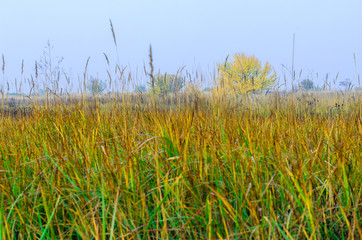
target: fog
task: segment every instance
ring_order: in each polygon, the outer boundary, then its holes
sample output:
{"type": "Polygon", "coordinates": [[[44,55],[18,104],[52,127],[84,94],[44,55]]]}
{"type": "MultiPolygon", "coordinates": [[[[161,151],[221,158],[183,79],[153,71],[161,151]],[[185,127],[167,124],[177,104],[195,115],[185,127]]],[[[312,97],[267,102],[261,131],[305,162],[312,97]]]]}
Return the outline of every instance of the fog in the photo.
{"type": "Polygon", "coordinates": [[[224,61],[227,56],[236,53],[244,53],[255,56],[263,62],[267,61],[272,64],[282,80],[286,77],[290,86],[290,73],[292,68],[293,34],[295,34],[294,67],[298,76],[302,68],[301,78],[311,78],[317,84],[322,85],[328,73],[330,81],[339,73],[338,80],[351,79],[354,85],[358,85],[357,74],[362,72],[362,30],[360,26],[362,16],[359,12],[362,7],[362,1],[268,1],[264,0],[250,1],[203,1],[180,0],[172,1],[148,1],[144,0],[124,1],[107,0],[103,1],[24,1],[2,1],[0,11],[0,52],[5,58],[5,71],[0,73],[0,84],[4,85],[8,82],[12,92],[15,87],[15,78],[20,81],[34,74],[35,61],[39,62],[48,41],[53,45],[52,56],[64,59],[61,64],[62,69],[71,77],[72,81],[77,82],[78,76],[82,78],[86,62],[89,56],[88,75],[95,75],[107,80],[107,69],[113,74],[115,65],[125,66],[144,84],[146,80],[143,68],[148,66],[149,45],[152,45],[155,71],[174,73],[183,65],[188,72],[197,72],[209,75],[216,69],[216,64],[224,61]],[[117,42],[115,46],[110,28],[110,18],[112,21],[117,42]],[[108,67],[104,52],[111,62],[108,67]],[[21,74],[24,59],[24,72],[21,74]]]}

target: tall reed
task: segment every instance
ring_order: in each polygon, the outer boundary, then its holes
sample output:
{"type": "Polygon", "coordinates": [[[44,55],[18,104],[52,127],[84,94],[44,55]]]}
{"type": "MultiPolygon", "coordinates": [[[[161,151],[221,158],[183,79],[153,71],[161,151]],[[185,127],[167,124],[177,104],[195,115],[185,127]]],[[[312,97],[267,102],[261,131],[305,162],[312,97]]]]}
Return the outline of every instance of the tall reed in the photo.
{"type": "Polygon", "coordinates": [[[208,94],[180,94],[173,96],[160,97],[144,94],[124,94],[120,97],[61,97],[47,106],[34,99],[27,114],[19,115],[2,112],[0,123],[0,159],[0,238],[5,239],[239,239],[257,238],[262,239],[359,239],[362,235],[361,200],[362,170],[361,152],[362,140],[361,94],[351,93],[345,100],[343,107],[341,101],[336,103],[330,95],[256,95],[253,99],[248,96],[231,97],[208,94]]]}

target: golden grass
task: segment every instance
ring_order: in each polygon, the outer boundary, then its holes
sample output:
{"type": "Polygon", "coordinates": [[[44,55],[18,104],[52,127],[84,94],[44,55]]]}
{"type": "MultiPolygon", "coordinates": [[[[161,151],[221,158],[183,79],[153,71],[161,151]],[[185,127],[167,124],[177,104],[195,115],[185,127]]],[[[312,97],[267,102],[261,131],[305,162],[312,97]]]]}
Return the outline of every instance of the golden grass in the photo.
{"type": "Polygon", "coordinates": [[[176,96],[160,97],[144,95],[130,95],[86,98],[76,97],[71,101],[54,101],[49,105],[33,100],[30,113],[24,116],[3,114],[0,121],[0,189],[1,193],[0,220],[0,238],[5,239],[215,239],[344,239],[362,238],[362,212],[362,163],[361,159],[362,131],[361,95],[356,92],[343,96],[333,93],[311,95],[256,95],[253,101],[250,96],[242,96],[238,98],[180,94],[176,96]]]}

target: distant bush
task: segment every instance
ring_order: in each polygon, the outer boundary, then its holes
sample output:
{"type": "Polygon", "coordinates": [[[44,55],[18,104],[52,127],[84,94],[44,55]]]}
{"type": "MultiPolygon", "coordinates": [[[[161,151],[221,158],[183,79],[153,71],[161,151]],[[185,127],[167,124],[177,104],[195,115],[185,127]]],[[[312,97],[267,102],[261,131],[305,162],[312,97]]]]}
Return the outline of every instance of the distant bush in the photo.
{"type": "Polygon", "coordinates": [[[244,54],[235,54],[233,60],[229,62],[227,61],[224,63],[218,65],[219,71],[219,76],[217,79],[217,86],[219,91],[237,94],[253,93],[269,89],[274,85],[278,78],[276,73],[270,64],[266,62],[263,67],[260,61],[254,56],[249,57],[244,54]]]}
{"type": "Polygon", "coordinates": [[[314,88],[314,82],[312,80],[308,79],[304,79],[300,84],[301,89],[304,90],[313,90],[314,88]]]}
{"type": "Polygon", "coordinates": [[[155,94],[164,94],[171,93],[180,92],[183,87],[184,87],[185,83],[184,79],[182,77],[172,74],[158,74],[154,79],[154,86],[152,87],[151,83],[147,83],[149,84],[151,88],[151,92],[155,94]]]}
{"type": "Polygon", "coordinates": [[[87,88],[90,93],[94,94],[98,94],[103,92],[106,88],[106,83],[98,78],[90,77],[90,79],[88,81],[87,88]]]}
{"type": "Polygon", "coordinates": [[[351,90],[353,87],[352,81],[349,79],[345,79],[345,80],[340,82],[339,85],[340,86],[344,88],[344,90],[351,90]]]}
{"type": "Polygon", "coordinates": [[[211,92],[212,90],[212,88],[208,87],[205,88],[201,91],[207,92],[211,92]]]}
{"type": "Polygon", "coordinates": [[[135,92],[142,93],[146,92],[146,86],[142,85],[136,85],[135,88],[135,92]]]}

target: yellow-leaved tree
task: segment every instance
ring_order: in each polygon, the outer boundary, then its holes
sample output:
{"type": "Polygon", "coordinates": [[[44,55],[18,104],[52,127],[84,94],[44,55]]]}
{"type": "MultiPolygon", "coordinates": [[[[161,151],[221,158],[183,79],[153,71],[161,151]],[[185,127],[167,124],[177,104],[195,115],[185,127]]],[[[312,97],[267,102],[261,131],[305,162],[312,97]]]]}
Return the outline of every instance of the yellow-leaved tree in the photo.
{"type": "Polygon", "coordinates": [[[268,89],[272,87],[276,83],[277,79],[277,75],[272,66],[267,62],[263,67],[259,60],[253,56],[249,57],[244,54],[235,54],[233,60],[218,65],[219,75],[216,80],[217,86],[216,91],[222,93],[242,94],[253,93],[268,89]]]}

